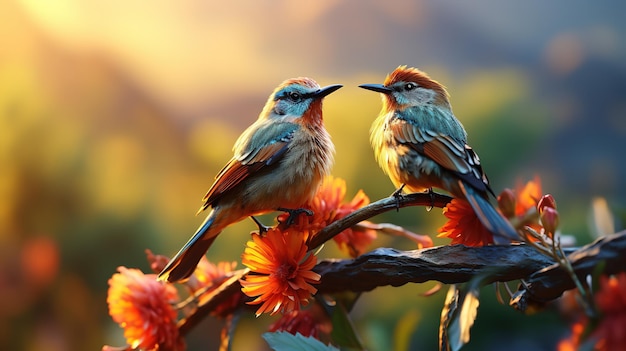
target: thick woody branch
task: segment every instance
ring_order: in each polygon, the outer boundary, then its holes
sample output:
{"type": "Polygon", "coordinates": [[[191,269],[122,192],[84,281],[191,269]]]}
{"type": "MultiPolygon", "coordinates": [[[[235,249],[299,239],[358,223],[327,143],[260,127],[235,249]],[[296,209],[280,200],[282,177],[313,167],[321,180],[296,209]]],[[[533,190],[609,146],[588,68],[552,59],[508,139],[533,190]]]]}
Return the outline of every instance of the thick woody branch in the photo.
{"type": "MultiPolygon", "coordinates": [[[[423,283],[431,280],[450,284],[467,282],[478,276],[483,276],[485,283],[513,281],[523,279],[527,284],[518,290],[516,307],[523,311],[526,305],[537,303],[543,303],[557,298],[565,291],[574,288],[574,284],[566,272],[546,256],[542,255],[530,246],[520,245],[473,247],[460,245],[435,247],[409,251],[401,251],[389,248],[380,248],[353,259],[322,261],[313,269],[323,277],[316,286],[319,294],[334,293],[345,291],[358,292],[369,291],[382,286],[399,286],[409,283],[423,283]]],[[[626,230],[617,234],[603,237],[588,245],[575,249],[565,250],[574,269],[580,278],[593,272],[599,265],[604,264],[603,273],[610,274],[626,271],[626,230]]],[[[242,294],[239,279],[245,274],[246,270],[236,272],[209,297],[205,296],[199,301],[197,310],[178,324],[183,335],[218,306],[235,294],[242,294]]],[[[242,304],[250,300],[242,295],[240,302],[242,304]]]]}
{"type": "MultiPolygon", "coordinates": [[[[377,287],[386,285],[399,286],[408,283],[420,283],[432,280],[444,283],[461,283],[466,282],[479,275],[487,276],[486,282],[503,282],[524,279],[528,286],[524,290],[528,302],[545,302],[557,298],[566,290],[574,288],[574,284],[565,271],[549,258],[540,254],[530,246],[521,244],[506,246],[468,247],[461,245],[436,247],[410,251],[402,251],[386,248],[382,248],[349,260],[326,260],[319,263],[314,270],[322,276],[320,284],[316,286],[320,293],[330,293],[348,290],[355,292],[369,291],[377,287]]],[[[565,250],[575,271],[581,278],[591,273],[600,264],[605,263],[604,273],[611,274],[626,270],[626,231],[601,238],[590,244],[580,248],[565,250]]]]}
{"type": "Polygon", "coordinates": [[[315,249],[344,230],[384,212],[410,206],[426,206],[444,208],[452,199],[451,197],[433,192],[429,193],[414,193],[403,195],[391,196],[372,203],[355,211],[343,218],[332,223],[318,232],[311,240],[308,245],[310,249],[315,249]]]}
{"type": "Polygon", "coordinates": [[[449,284],[467,282],[478,275],[489,274],[488,282],[517,280],[524,278],[541,269],[554,264],[551,259],[538,253],[531,247],[523,245],[474,247],[455,245],[453,246],[441,246],[419,250],[403,251],[387,248],[380,248],[351,260],[326,260],[319,263],[314,270],[322,276],[320,284],[316,286],[320,292],[328,293],[346,290],[357,292],[371,290],[379,286],[398,286],[410,283],[421,283],[433,280],[449,284]]]}

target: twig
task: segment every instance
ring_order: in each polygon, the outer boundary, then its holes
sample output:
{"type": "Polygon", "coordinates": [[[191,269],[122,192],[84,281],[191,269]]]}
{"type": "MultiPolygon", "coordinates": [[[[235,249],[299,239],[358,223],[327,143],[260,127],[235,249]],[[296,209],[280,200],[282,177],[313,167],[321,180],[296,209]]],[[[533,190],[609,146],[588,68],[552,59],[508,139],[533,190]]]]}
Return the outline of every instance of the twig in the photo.
{"type": "MultiPolygon", "coordinates": [[[[540,253],[552,258],[567,272],[574,284],[580,294],[582,307],[590,318],[596,314],[593,307],[592,296],[588,288],[587,284],[583,284],[584,280],[579,279],[567,256],[564,252],[560,243],[560,236],[553,234],[549,236],[539,233],[530,227],[525,227],[524,229],[527,234],[538,241],[531,239],[526,241],[526,243],[531,245],[540,253]]],[[[513,305],[517,307],[523,306],[523,301],[520,306],[520,297],[517,293],[513,305]]]]}
{"type": "Polygon", "coordinates": [[[216,289],[209,294],[199,297],[198,306],[192,313],[178,322],[179,331],[183,336],[187,333],[203,319],[217,309],[221,304],[226,302],[236,294],[238,295],[242,295],[239,280],[250,270],[246,269],[242,269],[232,273],[232,276],[226,280],[216,289]]]}
{"type": "MultiPolygon", "coordinates": [[[[626,271],[626,230],[616,234],[604,236],[589,244],[569,254],[568,257],[572,267],[579,279],[584,280],[587,275],[591,274],[598,265],[603,262],[605,263],[604,274],[613,274],[626,271]]],[[[575,287],[574,283],[567,272],[562,269],[558,264],[554,264],[536,272],[531,275],[526,279],[527,287],[521,287],[518,293],[525,302],[530,303],[544,303],[553,300],[558,297],[566,290],[572,289],[575,287]]]]}
{"type": "Polygon", "coordinates": [[[362,208],[355,211],[343,218],[332,223],[320,231],[313,237],[308,245],[310,249],[315,249],[344,230],[353,226],[360,222],[371,218],[382,213],[404,207],[421,205],[424,206],[431,206],[443,208],[453,199],[449,196],[432,192],[433,193],[415,193],[403,195],[397,197],[391,196],[372,203],[362,208]]]}

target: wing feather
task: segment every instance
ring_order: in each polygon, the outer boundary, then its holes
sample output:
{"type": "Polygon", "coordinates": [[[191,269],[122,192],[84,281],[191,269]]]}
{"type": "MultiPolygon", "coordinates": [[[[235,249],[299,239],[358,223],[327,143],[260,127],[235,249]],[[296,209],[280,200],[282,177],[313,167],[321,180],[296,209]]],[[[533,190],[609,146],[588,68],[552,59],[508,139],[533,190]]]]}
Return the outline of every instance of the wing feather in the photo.
{"type": "Polygon", "coordinates": [[[423,147],[424,155],[435,161],[436,163],[445,168],[463,174],[471,172],[472,166],[461,156],[453,152],[453,150],[448,147],[448,143],[445,142],[443,138],[437,138],[430,142],[424,144],[423,147]]]}
{"type": "Polygon", "coordinates": [[[443,168],[458,174],[460,178],[464,180],[476,189],[480,191],[488,191],[493,193],[489,186],[488,180],[480,165],[480,161],[477,155],[470,146],[449,136],[437,133],[430,130],[422,130],[416,126],[405,120],[398,119],[390,125],[392,133],[397,136],[398,142],[408,145],[413,149],[422,155],[431,159],[443,168]]]}
{"type": "MultiPolygon", "coordinates": [[[[232,158],[217,175],[214,182],[202,200],[204,203],[198,212],[202,211],[216,203],[225,194],[250,177],[266,168],[270,167],[280,160],[289,147],[293,134],[293,129],[287,133],[279,136],[268,143],[255,148],[249,147],[255,143],[248,143],[241,154],[232,158]]],[[[259,130],[261,133],[269,130],[259,130]]]]}

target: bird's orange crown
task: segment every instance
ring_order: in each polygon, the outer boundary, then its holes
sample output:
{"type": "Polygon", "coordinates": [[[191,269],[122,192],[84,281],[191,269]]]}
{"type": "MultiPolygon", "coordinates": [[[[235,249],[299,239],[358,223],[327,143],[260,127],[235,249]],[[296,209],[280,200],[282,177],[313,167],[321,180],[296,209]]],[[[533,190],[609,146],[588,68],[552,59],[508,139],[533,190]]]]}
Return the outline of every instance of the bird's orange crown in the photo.
{"type": "Polygon", "coordinates": [[[397,68],[387,76],[384,82],[384,86],[390,86],[398,82],[414,82],[423,88],[432,90],[438,93],[441,98],[445,98],[445,100],[449,100],[449,95],[443,85],[432,79],[424,72],[412,67],[407,68],[406,64],[397,68]]]}
{"type": "Polygon", "coordinates": [[[288,79],[282,82],[274,91],[278,91],[290,85],[295,84],[296,84],[312,88],[318,88],[320,87],[318,83],[314,80],[310,78],[306,77],[297,77],[299,78],[294,78],[288,79]]]}

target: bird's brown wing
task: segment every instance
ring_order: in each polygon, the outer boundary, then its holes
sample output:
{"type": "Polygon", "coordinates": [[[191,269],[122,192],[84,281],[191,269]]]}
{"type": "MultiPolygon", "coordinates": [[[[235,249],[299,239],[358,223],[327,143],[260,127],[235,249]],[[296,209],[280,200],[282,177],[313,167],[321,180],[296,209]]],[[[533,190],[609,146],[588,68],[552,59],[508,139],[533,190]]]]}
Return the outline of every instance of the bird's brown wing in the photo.
{"type": "Polygon", "coordinates": [[[450,171],[457,173],[460,178],[478,190],[493,193],[489,186],[489,182],[480,164],[480,161],[478,156],[469,145],[460,142],[448,136],[440,134],[427,130],[423,130],[408,122],[403,120],[399,120],[391,124],[390,127],[398,142],[407,145],[422,155],[431,159],[444,168],[450,171]]]}
{"type": "Polygon", "coordinates": [[[280,137],[280,139],[258,147],[250,148],[244,153],[238,157],[232,158],[217,175],[215,181],[206,194],[203,199],[204,203],[198,213],[213,205],[226,193],[251,176],[274,165],[280,159],[287,150],[291,141],[293,133],[289,133],[280,137]]]}

